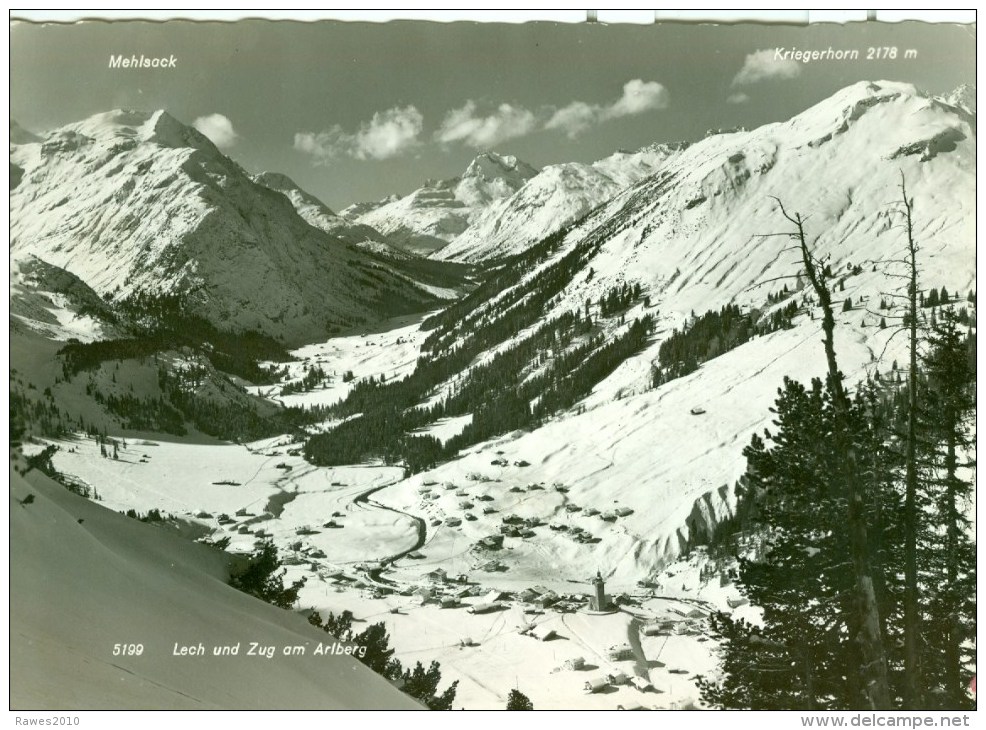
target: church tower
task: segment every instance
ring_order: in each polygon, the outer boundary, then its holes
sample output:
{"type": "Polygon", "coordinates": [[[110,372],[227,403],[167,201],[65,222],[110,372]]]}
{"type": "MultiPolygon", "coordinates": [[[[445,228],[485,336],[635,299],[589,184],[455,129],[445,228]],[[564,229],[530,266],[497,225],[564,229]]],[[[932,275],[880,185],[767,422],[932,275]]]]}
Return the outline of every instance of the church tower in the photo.
{"type": "Polygon", "coordinates": [[[598,570],[596,576],[591,582],[594,589],[594,593],[590,601],[590,606],[592,610],[599,611],[604,611],[608,609],[609,603],[605,593],[605,585],[600,573],[598,570]]]}

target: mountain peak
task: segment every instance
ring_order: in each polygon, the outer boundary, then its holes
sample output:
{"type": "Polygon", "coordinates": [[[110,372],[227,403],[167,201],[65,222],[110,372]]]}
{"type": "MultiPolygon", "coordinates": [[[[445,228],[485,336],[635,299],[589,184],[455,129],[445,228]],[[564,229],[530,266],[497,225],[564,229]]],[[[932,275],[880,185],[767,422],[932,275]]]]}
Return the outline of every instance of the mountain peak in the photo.
{"type": "Polygon", "coordinates": [[[464,173],[463,178],[477,178],[491,181],[500,178],[507,180],[519,179],[524,181],[537,174],[538,170],[512,155],[501,155],[492,151],[487,151],[472,160],[464,173]]]}
{"type": "Polygon", "coordinates": [[[281,191],[292,189],[300,189],[298,185],[288,176],[278,172],[264,171],[252,177],[254,182],[276,190],[281,191]]]}
{"type": "Polygon", "coordinates": [[[976,85],[962,84],[941,98],[945,103],[965,110],[974,115],[976,114],[977,105],[976,100],[976,85]]]}
{"type": "Polygon", "coordinates": [[[175,148],[193,148],[218,153],[212,142],[198,131],[180,121],[163,109],[152,111],[119,108],[110,111],[96,114],[84,120],[61,128],[59,132],[80,135],[95,140],[129,139],[135,142],[150,142],[162,147],[175,148]]]}

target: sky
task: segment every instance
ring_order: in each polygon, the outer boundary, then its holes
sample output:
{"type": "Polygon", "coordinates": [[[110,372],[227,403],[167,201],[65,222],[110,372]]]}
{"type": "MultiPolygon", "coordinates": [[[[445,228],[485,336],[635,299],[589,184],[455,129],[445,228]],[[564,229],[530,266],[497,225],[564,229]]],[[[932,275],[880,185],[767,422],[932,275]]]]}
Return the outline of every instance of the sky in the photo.
{"type": "Polygon", "coordinates": [[[975,26],[907,22],[793,25],[666,23],[652,25],[444,23],[405,21],[382,23],[243,21],[232,22],[130,21],[36,24],[14,21],[10,30],[10,114],[23,127],[39,133],[115,108],[164,109],[183,122],[194,125],[249,172],[281,171],[337,211],[352,203],[412,192],[426,180],[459,176],[474,156],[488,150],[514,155],[536,167],[570,161],[591,162],[620,149],[631,150],[653,143],[698,140],[710,129],[749,127],[786,119],[859,80],[901,80],[933,93],[946,93],[963,83],[975,84],[975,26]],[[115,55],[175,58],[175,68],[110,68],[110,57],[115,55]],[[859,59],[797,60],[791,52],[858,50],[859,59]],[[880,58],[866,58],[877,48],[880,58]]]}

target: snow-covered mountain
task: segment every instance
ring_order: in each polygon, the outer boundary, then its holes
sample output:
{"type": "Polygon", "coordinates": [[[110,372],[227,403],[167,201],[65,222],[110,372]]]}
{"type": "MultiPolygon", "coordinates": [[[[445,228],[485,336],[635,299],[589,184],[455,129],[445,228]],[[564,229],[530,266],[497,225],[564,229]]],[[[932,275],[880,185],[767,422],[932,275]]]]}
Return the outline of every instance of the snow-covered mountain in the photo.
{"type": "Polygon", "coordinates": [[[598,205],[614,196],[619,190],[656,172],[667,159],[683,149],[685,145],[653,145],[634,152],[618,152],[593,164],[567,163],[547,166],[510,196],[493,202],[470,225],[447,246],[435,252],[434,258],[472,263],[508,257],[526,250],[530,245],[577,219],[598,205]]]}
{"type": "MultiPolygon", "coordinates": [[[[357,396],[309,430],[244,445],[130,441],[122,459],[103,458],[95,438],[65,442],[53,465],[101,491],[109,506],[171,510],[246,553],[268,535],[291,560],[288,577],[310,576],[300,604],[338,613],[342,608],[386,622],[402,662],[441,659],[444,678],[460,680],[458,696],[467,707],[499,707],[511,686],[534,687],[538,707],[610,707],[631,697],[664,707],[695,695],[693,677],[714,667],[708,636],[640,636],[641,621],[720,609],[755,609],[729,604],[729,575],[718,565],[674,561],[733,510],[751,435],[771,426],[771,407],[785,376],[803,382],[825,375],[817,298],[804,279],[780,205],[804,216],[813,253],[829,267],[836,310],[835,346],[850,387],[877,372],[889,383],[906,357],[906,338],[894,336],[900,315],[902,229],[902,182],[913,205],[921,290],[946,288],[974,312],[975,266],[975,118],[962,102],[925,96],[908,84],[884,81],[851,85],[785,122],[709,135],[686,148],[655,148],[636,157],[622,153],[594,165],[549,167],[500,201],[502,225],[531,238],[469,294],[421,323],[408,320],[383,331],[362,331],[298,349],[281,382],[250,390],[289,406],[326,405],[357,396]],[[724,333],[708,336],[691,372],[658,384],[653,377],[663,343],[703,315],[734,304],[753,334],[732,348],[724,333]],[[662,694],[622,687],[608,696],[583,694],[584,674],[558,668],[577,656],[593,658],[602,673],[621,669],[606,650],[629,640],[640,671],[662,694]],[[608,618],[551,610],[529,614],[530,595],[586,593],[597,569],[611,594],[626,593],[640,603],[608,618]],[[503,612],[488,614],[418,605],[427,597],[450,597],[468,587],[471,608],[496,601],[503,612]],[[536,642],[512,629],[532,622],[557,631],[566,641],[536,642]],[[775,329],[754,328],[784,310],[790,318],[775,329]],[[621,349],[637,322],[650,319],[644,335],[621,349]],[[468,581],[443,584],[437,568],[468,581]],[[540,204],[528,211],[508,202],[525,198],[540,204]]],[[[17,392],[82,395],[88,382],[125,389],[126,369],[106,362],[99,372],[67,381],[53,363],[30,369],[22,355],[17,367],[34,386],[17,392]]],[[[67,330],[58,310],[71,293],[96,305],[76,280],[54,281],[58,272],[19,266],[16,274],[33,287],[29,304],[67,330]]],[[[75,422],[78,406],[64,398],[68,421],[75,422]]],[[[486,261],[503,254],[473,248],[486,261]]],[[[39,144],[16,149],[20,160],[39,144]]]]}
{"type": "Polygon", "coordinates": [[[471,222],[494,202],[507,198],[538,173],[536,169],[512,156],[503,156],[488,151],[474,159],[461,176],[445,180],[429,180],[421,188],[401,198],[388,198],[378,204],[358,204],[343,211],[345,217],[370,226],[389,236],[393,242],[415,253],[428,254],[445,246],[468,227],[471,222]]]}
{"type": "Polygon", "coordinates": [[[11,194],[11,252],[15,257],[28,254],[74,273],[101,295],[122,298],[135,293],[188,293],[198,313],[221,327],[259,331],[292,343],[361,322],[372,321],[401,308],[424,306],[434,300],[428,292],[378,258],[347,246],[344,240],[306,223],[286,197],[252,181],[243,169],[222,154],[206,137],[162,111],[149,113],[117,109],[50,132],[41,140],[12,145],[10,157],[21,179],[11,194]]]}
{"type": "MultiPolygon", "coordinates": [[[[607,342],[643,314],[655,315],[654,337],[642,351],[628,358],[575,407],[531,432],[516,432],[469,449],[467,455],[423,475],[423,480],[460,484],[470,474],[489,473],[491,458],[530,465],[494,470],[503,481],[564,482],[572,503],[603,509],[617,502],[635,513],[611,527],[601,523],[593,531],[603,543],[581,548],[550,536],[530,550],[511,553],[511,579],[527,580],[553,566],[597,565],[628,586],[676,554],[692,529],[704,529],[729,511],[733,486],[746,467],[741,451],[754,433],[769,425],[772,400],[785,374],[803,381],[825,374],[815,297],[798,274],[799,261],[789,248],[791,227],[777,206],[804,214],[816,256],[827,261],[837,281],[836,304],[849,300],[851,309],[838,314],[837,339],[841,368],[853,382],[877,370],[886,374],[904,354],[892,328],[879,328],[879,300],[887,295],[894,315],[900,300],[888,296],[901,288],[899,253],[905,243],[899,210],[902,176],[914,205],[914,235],[919,244],[922,288],[964,293],[975,289],[975,134],[966,115],[899,82],[856,83],[786,122],[734,133],[714,134],[669,158],[659,171],[601,205],[533,259],[525,259],[514,283],[501,290],[491,288],[467,304],[458,324],[450,319],[441,341],[455,348],[479,328],[519,333],[500,341],[440,388],[431,403],[465,386],[469,370],[513,349],[549,321],[584,310],[607,342]],[[768,316],[774,309],[767,295],[779,295],[787,285],[783,301],[801,308],[793,327],[760,337],[703,365],[696,373],[654,389],[651,372],[661,343],[695,316],[730,304],[768,316]],[[618,315],[604,314],[598,302],[609,290],[639,283],[644,297],[618,315]],[[523,314],[539,291],[546,304],[534,320],[523,314]]],[[[516,508],[522,518],[565,519],[564,501],[541,495],[523,498],[516,508]]],[[[417,502],[416,483],[387,493],[388,504],[407,511],[417,502]]],[[[539,351],[523,372],[535,378],[561,351],[539,351]]],[[[497,525],[482,518],[461,530],[478,539],[497,525]]],[[[437,540],[430,543],[430,558],[440,553],[437,540]]]]}
{"type": "Polygon", "coordinates": [[[963,84],[941,98],[944,102],[950,105],[958,107],[968,112],[975,116],[977,111],[976,96],[976,87],[968,84],[963,84]]]}
{"type": "Polygon", "coordinates": [[[319,199],[303,189],[289,177],[281,173],[271,172],[263,172],[252,177],[253,181],[270,189],[283,194],[288,198],[299,215],[312,226],[332,235],[344,242],[363,247],[383,251],[390,249],[386,236],[369,226],[353,222],[335,213],[319,199]]]}

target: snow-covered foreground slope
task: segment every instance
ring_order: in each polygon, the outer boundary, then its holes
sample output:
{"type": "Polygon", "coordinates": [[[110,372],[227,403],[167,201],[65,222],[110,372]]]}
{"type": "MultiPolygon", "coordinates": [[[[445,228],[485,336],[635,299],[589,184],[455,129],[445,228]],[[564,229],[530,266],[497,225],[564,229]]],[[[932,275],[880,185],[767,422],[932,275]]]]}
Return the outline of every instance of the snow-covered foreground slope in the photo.
{"type": "Polygon", "coordinates": [[[680,150],[682,146],[654,145],[631,153],[619,152],[590,165],[575,162],[547,166],[510,196],[494,202],[477,216],[470,226],[445,247],[435,252],[435,259],[475,262],[501,259],[524,251],[532,244],[562,228],[615,195],[619,190],[656,172],[668,158],[680,150]]]}
{"type": "Polygon", "coordinates": [[[240,167],[220,153],[205,137],[162,111],[151,113],[115,110],[51,132],[41,141],[11,146],[11,162],[24,172],[10,196],[12,254],[31,254],[77,275],[99,294],[119,299],[137,292],[152,294],[187,293],[197,314],[224,328],[257,330],[294,344],[322,334],[392,314],[395,300],[412,306],[432,301],[432,296],[385,264],[302,220],[286,197],[252,181],[240,167]]]}
{"type": "Polygon", "coordinates": [[[473,160],[462,176],[444,180],[426,182],[424,186],[406,196],[372,206],[360,205],[352,206],[343,211],[342,215],[377,229],[385,234],[395,243],[412,252],[426,254],[443,247],[467,228],[472,220],[490,205],[509,196],[537,173],[536,169],[512,156],[501,156],[489,151],[473,160]]]}
{"type": "Polygon", "coordinates": [[[168,533],[168,529],[140,523],[76,496],[34,471],[23,477],[11,470],[10,510],[11,671],[10,704],[17,710],[146,709],[415,709],[419,706],[351,657],[314,655],[315,647],[333,640],[297,614],[276,608],[226,586],[227,565],[222,553],[168,533]],[[273,657],[248,656],[251,643],[276,649],[273,657]],[[175,647],[205,647],[204,656],[175,656],[175,647]],[[213,656],[213,647],[238,646],[238,656],[213,656]],[[140,645],[141,651],[114,655],[114,645],[140,645]],[[284,656],[284,647],[305,646],[305,656],[284,656]]]}

